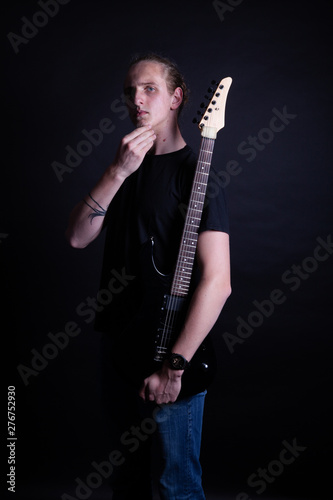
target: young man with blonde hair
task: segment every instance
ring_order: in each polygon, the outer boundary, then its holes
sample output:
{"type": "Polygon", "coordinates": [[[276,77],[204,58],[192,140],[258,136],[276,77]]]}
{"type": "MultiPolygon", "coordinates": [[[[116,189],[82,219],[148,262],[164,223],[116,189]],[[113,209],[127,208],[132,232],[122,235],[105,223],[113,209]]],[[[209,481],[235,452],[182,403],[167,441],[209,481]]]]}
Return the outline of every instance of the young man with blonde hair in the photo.
{"type": "Polygon", "coordinates": [[[136,57],[131,63],[124,84],[130,117],[135,128],[121,140],[115,158],[88,195],[72,210],[66,235],[71,245],[76,248],[84,248],[106,228],[106,238],[101,283],[101,288],[108,288],[111,269],[124,272],[128,282],[121,292],[114,294],[109,304],[100,308],[95,328],[105,333],[104,353],[109,360],[106,365],[112,385],[107,394],[113,429],[120,439],[114,446],[121,451],[124,461],[112,474],[113,499],[152,498],[149,453],[154,450],[154,470],[157,474],[159,492],[163,500],[200,500],[205,499],[201,480],[200,449],[205,390],[188,396],[182,396],[183,361],[185,366],[192,358],[213,327],[231,291],[230,276],[228,224],[223,191],[207,201],[200,224],[196,256],[195,283],[184,321],[172,348],[172,353],[178,356],[181,365],[171,366],[168,355],[159,369],[142,379],[141,371],[133,371],[134,361],[145,364],[146,360],[148,332],[157,317],[156,283],[151,281],[152,269],[145,266],[151,260],[161,280],[173,271],[185,218],[179,206],[188,202],[196,161],[195,155],[184,139],[179,127],[179,114],[187,99],[188,91],[184,80],[177,67],[171,60],[153,54],[136,57]],[[156,425],[151,433],[144,431],[140,423],[153,414],[156,425]]]}

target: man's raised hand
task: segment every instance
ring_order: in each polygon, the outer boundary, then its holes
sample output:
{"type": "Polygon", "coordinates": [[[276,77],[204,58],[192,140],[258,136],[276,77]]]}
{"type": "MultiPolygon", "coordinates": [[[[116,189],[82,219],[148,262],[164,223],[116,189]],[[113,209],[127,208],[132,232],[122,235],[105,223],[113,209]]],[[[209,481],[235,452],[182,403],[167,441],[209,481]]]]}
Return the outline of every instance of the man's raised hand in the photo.
{"type": "Polygon", "coordinates": [[[147,125],[136,129],[124,137],[121,141],[114,161],[113,166],[118,176],[126,178],[138,169],[142,162],[146,153],[150,150],[154,143],[156,136],[150,125],[147,125]]]}

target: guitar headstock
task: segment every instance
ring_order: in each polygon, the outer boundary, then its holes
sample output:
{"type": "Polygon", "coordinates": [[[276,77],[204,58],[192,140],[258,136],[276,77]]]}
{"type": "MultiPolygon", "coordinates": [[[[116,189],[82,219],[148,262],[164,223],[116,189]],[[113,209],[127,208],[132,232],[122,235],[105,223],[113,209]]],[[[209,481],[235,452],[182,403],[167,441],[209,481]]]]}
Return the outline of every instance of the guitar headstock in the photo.
{"type": "Polygon", "coordinates": [[[215,139],[218,131],[224,127],[225,121],[225,110],[227,97],[232,81],[232,77],[226,77],[219,82],[213,96],[202,117],[198,125],[201,131],[201,135],[204,137],[215,139]]]}

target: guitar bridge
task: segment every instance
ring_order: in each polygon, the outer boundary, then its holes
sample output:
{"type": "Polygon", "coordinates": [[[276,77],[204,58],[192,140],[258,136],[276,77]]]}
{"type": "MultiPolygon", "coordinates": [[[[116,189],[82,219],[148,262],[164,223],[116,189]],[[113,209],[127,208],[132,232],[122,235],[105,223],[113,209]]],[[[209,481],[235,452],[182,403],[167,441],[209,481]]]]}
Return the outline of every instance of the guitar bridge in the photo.
{"type": "Polygon", "coordinates": [[[168,351],[167,348],[159,346],[157,346],[155,350],[155,352],[154,361],[161,362],[163,362],[166,357],[168,351]]]}

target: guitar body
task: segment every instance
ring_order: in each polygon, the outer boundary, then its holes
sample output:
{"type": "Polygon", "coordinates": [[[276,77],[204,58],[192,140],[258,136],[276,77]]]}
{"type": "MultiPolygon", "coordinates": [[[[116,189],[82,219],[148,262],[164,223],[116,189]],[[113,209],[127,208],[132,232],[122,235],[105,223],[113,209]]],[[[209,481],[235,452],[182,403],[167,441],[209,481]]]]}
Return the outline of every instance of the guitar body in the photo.
{"type": "MultiPolygon", "coordinates": [[[[139,305],[137,312],[123,331],[116,339],[113,351],[113,362],[124,378],[137,389],[141,387],[143,380],[160,369],[165,357],[169,352],[182,326],[190,299],[190,295],[183,297],[171,297],[170,292],[173,274],[163,275],[159,274],[153,262],[152,249],[149,241],[141,253],[141,267],[144,271],[145,281],[145,288],[141,291],[137,301],[139,305]],[[171,315],[173,319],[172,329],[167,325],[168,344],[158,360],[156,355],[160,348],[161,336],[166,333],[166,324],[171,315]],[[126,353],[126,363],[120,362],[124,358],[122,353],[126,353]]],[[[178,399],[199,393],[206,389],[214,378],[216,371],[216,358],[212,341],[209,334],[196,352],[191,361],[190,365],[185,371],[182,377],[182,388],[178,399]]]]}
{"type": "MultiPolygon", "coordinates": [[[[159,324],[155,338],[155,354],[154,358],[157,365],[162,363],[164,359],[171,352],[171,348],[178,335],[184,321],[188,305],[188,298],[173,296],[166,293],[163,298],[163,303],[160,316],[159,324]],[[167,341],[166,345],[161,346],[161,338],[167,334],[167,341]],[[168,326],[172,317],[172,327],[168,326]]],[[[204,390],[211,384],[216,372],[216,361],[215,354],[211,339],[208,335],[203,343],[199,346],[188,367],[184,372],[182,379],[182,389],[180,397],[192,395],[204,390]]]]}

